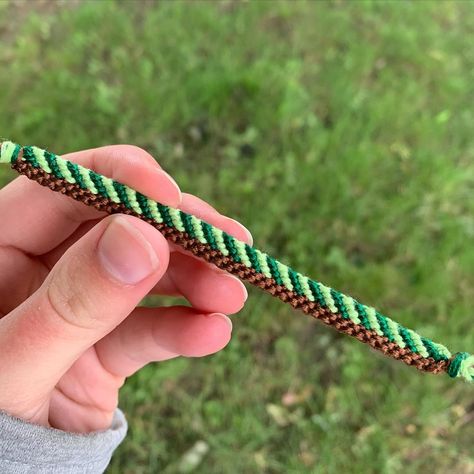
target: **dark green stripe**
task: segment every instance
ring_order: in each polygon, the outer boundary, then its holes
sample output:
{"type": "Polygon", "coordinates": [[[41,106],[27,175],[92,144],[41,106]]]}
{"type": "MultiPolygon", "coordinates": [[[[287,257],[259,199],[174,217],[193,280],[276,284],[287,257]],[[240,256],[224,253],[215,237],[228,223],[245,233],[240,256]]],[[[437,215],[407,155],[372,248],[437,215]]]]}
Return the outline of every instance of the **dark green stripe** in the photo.
{"type": "Polygon", "coordinates": [[[23,159],[37,168],[40,167],[34,155],[33,150],[31,146],[27,146],[23,147],[23,159]]]}
{"type": "Polygon", "coordinates": [[[163,218],[164,223],[169,227],[173,228],[175,227],[172,220],[171,216],[170,216],[168,207],[163,205],[159,203],[157,203],[158,208],[163,218]]]}
{"type": "Polygon", "coordinates": [[[241,260],[236,247],[235,248],[234,238],[230,235],[225,232],[223,232],[223,237],[224,243],[227,249],[234,260],[240,264],[241,260]]]}
{"type": "Polygon", "coordinates": [[[362,304],[361,305],[358,301],[354,300],[355,304],[355,307],[362,325],[367,329],[371,330],[372,329],[365,310],[362,304]]]}
{"type": "Polygon", "coordinates": [[[190,237],[194,239],[196,237],[195,234],[194,228],[192,222],[191,216],[188,214],[180,210],[180,214],[185,230],[190,237]]]}
{"type": "Polygon", "coordinates": [[[272,276],[278,285],[283,285],[283,281],[282,280],[275,260],[271,257],[267,255],[266,257],[269,268],[272,275],[272,276]]]}
{"type": "Polygon", "coordinates": [[[76,164],[69,161],[66,161],[67,165],[68,168],[74,178],[79,186],[83,189],[88,189],[84,181],[77,165],[76,164]]]}
{"type": "Polygon", "coordinates": [[[103,183],[102,178],[100,175],[95,172],[91,170],[89,170],[89,175],[92,181],[95,185],[99,193],[103,196],[107,198],[111,197],[109,196],[105,187],[103,183]]]}
{"type": "Polygon", "coordinates": [[[11,163],[13,163],[17,161],[19,154],[22,148],[20,145],[16,144],[13,152],[11,158],[11,163]]]}
{"type": "Polygon", "coordinates": [[[207,222],[201,221],[201,227],[203,231],[206,240],[213,249],[217,250],[218,248],[214,235],[212,231],[212,227],[207,222]]]}
{"type": "Polygon", "coordinates": [[[255,251],[251,245],[245,244],[245,248],[247,255],[248,256],[252,266],[255,270],[256,272],[261,273],[262,273],[261,269],[256,252],[255,251]]]}
{"type": "MultiPolygon", "coordinates": [[[[458,376],[459,372],[460,371],[462,362],[467,359],[470,355],[469,353],[465,352],[460,352],[455,354],[455,355],[449,364],[447,372],[449,376],[453,378],[458,376]]],[[[474,381],[474,376],[470,378],[474,381]]]]}
{"type": "Polygon", "coordinates": [[[128,199],[124,185],[116,181],[113,181],[113,186],[116,191],[118,196],[120,200],[127,208],[132,209],[131,205],[128,199]]]}
{"type": "Polygon", "coordinates": [[[44,154],[45,158],[53,173],[56,177],[60,179],[64,179],[64,177],[59,168],[57,162],[56,155],[45,150],[44,154]]]}
{"type": "Polygon", "coordinates": [[[332,296],[335,302],[337,308],[341,314],[345,319],[349,319],[350,318],[346,307],[343,301],[343,295],[337,291],[333,289],[330,289],[331,296],[332,296]]]}
{"type": "Polygon", "coordinates": [[[309,279],[308,283],[315,300],[321,307],[326,308],[327,304],[325,299],[319,287],[319,285],[316,281],[309,279]]]}
{"type": "Polygon", "coordinates": [[[392,342],[394,342],[395,341],[393,336],[387,324],[385,317],[383,317],[380,313],[376,312],[376,317],[379,323],[381,330],[386,337],[392,342]]]}
{"type": "Polygon", "coordinates": [[[136,192],[136,198],[139,205],[144,215],[148,218],[153,220],[153,216],[149,207],[147,197],[142,194],[138,192],[136,192]]]}
{"type": "Polygon", "coordinates": [[[293,285],[294,289],[295,292],[301,295],[305,294],[302,288],[297,274],[292,268],[288,267],[288,271],[289,277],[293,285]]]}
{"type": "Polygon", "coordinates": [[[423,343],[425,346],[430,356],[437,361],[443,360],[447,360],[447,357],[441,354],[430,339],[421,338],[423,343]]]}
{"type": "Polygon", "coordinates": [[[410,350],[415,353],[418,353],[418,350],[413,341],[410,335],[407,330],[407,329],[400,325],[398,325],[398,331],[404,341],[410,350]]]}

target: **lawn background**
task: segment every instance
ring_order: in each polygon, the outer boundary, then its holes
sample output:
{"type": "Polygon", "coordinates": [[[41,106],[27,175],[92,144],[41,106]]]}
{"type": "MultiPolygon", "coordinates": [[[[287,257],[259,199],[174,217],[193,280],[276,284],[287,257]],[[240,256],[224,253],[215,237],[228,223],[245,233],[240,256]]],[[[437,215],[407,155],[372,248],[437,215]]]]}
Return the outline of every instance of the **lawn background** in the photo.
{"type": "MultiPolygon", "coordinates": [[[[170,2],[46,1],[0,3],[0,135],[21,143],[42,146],[59,153],[115,143],[132,143],[149,150],[186,190],[206,199],[224,213],[242,221],[254,233],[255,245],[305,273],[349,294],[455,350],[473,350],[474,248],[474,109],[474,4],[470,2],[355,2],[170,2]]],[[[474,406],[471,386],[442,377],[429,376],[375,354],[358,342],[335,333],[253,288],[245,309],[234,318],[234,338],[222,353],[202,360],[180,359],[150,366],[128,380],[119,401],[130,422],[129,436],[113,457],[110,473],[198,472],[203,473],[474,473],[474,406]],[[186,453],[204,447],[207,453],[193,464],[186,453]]],[[[0,187],[14,175],[1,169],[0,187]]]]}

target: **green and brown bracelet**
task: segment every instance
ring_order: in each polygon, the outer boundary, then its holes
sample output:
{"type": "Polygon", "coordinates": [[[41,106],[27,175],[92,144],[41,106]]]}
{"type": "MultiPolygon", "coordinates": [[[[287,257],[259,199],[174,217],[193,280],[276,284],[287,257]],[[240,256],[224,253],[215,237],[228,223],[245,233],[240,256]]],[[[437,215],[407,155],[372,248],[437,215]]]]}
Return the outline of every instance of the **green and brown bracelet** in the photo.
{"type": "Polygon", "coordinates": [[[10,163],[13,169],[42,185],[109,214],[122,213],[135,216],[151,224],[168,239],[198,257],[264,290],[283,301],[343,333],[350,335],[391,357],[402,361],[421,370],[435,374],[446,372],[449,376],[463,378],[468,381],[474,381],[474,356],[466,352],[451,353],[445,346],[434,342],[403,326],[372,308],[317,281],[311,279],[256,248],[245,243],[193,215],[157,202],[121,183],[34,146],[22,146],[5,140],[0,146],[0,163],[10,163]]]}

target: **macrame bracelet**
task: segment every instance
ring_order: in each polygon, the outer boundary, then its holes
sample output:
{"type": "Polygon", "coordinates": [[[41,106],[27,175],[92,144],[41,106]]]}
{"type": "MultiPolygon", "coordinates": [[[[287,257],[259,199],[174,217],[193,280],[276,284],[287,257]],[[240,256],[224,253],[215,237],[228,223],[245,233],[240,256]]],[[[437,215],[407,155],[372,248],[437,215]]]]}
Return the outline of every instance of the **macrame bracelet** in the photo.
{"type": "Polygon", "coordinates": [[[10,163],[13,169],[42,185],[109,214],[122,213],[135,216],[154,226],[169,240],[181,246],[186,250],[228,272],[268,292],[283,301],[345,334],[352,336],[391,357],[402,361],[420,370],[436,374],[443,372],[454,378],[459,377],[474,382],[474,356],[462,351],[453,355],[447,348],[426,338],[383,315],[375,309],[337,291],[298,272],[258,249],[247,244],[193,215],[159,203],[123,184],[34,146],[22,146],[5,140],[0,146],[0,163],[10,163]]]}

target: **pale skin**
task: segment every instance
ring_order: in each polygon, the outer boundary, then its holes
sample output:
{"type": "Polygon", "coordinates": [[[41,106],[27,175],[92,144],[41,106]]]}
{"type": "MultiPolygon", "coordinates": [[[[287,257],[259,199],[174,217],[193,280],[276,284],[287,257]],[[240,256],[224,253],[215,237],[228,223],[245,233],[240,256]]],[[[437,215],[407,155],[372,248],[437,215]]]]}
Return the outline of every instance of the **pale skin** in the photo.
{"type": "MultiPolygon", "coordinates": [[[[232,325],[228,316],[240,311],[247,297],[245,286],[236,278],[194,257],[167,241],[155,228],[137,218],[123,215],[109,216],[42,187],[20,176],[0,191],[0,410],[33,423],[72,432],[85,433],[109,428],[118,402],[118,393],[126,378],[150,362],[163,361],[180,356],[195,357],[210,355],[224,348],[231,338],[232,325]],[[140,301],[148,294],[183,296],[191,305],[148,308],[137,308],[140,301]]],[[[193,195],[181,192],[177,184],[146,151],[130,145],[117,145],[72,153],[63,157],[124,183],[158,201],[194,214],[243,241],[251,243],[251,234],[240,223],[219,213],[210,205],[193,195]]]]}

